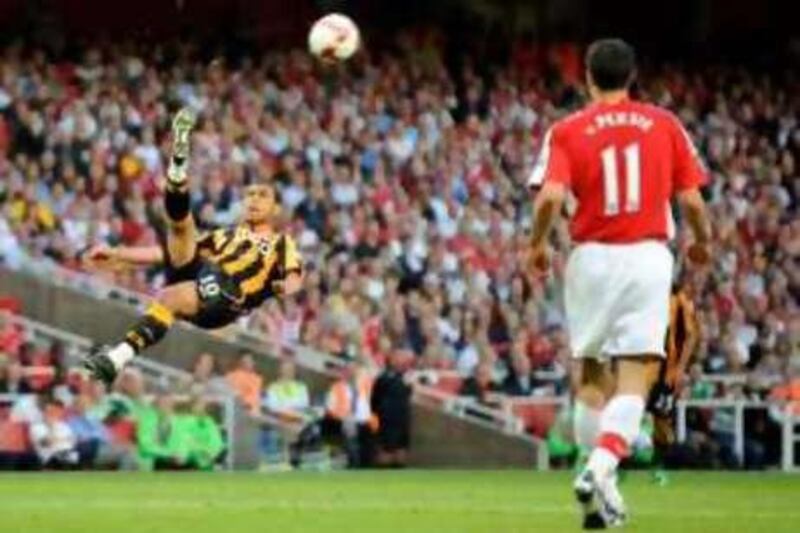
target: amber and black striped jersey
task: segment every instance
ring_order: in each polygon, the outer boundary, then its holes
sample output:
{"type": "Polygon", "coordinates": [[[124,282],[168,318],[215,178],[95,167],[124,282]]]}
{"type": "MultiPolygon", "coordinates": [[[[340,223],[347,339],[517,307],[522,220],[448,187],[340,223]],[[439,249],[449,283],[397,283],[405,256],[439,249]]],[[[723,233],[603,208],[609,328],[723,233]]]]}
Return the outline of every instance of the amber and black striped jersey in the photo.
{"type": "Polygon", "coordinates": [[[273,294],[273,282],[281,280],[290,272],[302,272],[303,264],[295,242],[290,236],[278,233],[269,237],[258,235],[242,225],[232,227],[216,229],[200,237],[197,242],[197,253],[203,259],[216,265],[239,286],[242,309],[249,310],[256,308],[273,294]]]}

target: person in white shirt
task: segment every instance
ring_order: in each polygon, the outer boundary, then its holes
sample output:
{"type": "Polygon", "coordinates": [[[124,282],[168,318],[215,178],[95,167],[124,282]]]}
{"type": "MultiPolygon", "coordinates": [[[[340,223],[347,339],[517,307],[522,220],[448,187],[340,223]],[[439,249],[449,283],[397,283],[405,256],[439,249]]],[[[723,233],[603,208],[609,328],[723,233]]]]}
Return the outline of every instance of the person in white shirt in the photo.
{"type": "Polygon", "coordinates": [[[63,407],[58,400],[49,400],[43,408],[44,415],[42,420],[31,425],[29,430],[31,441],[43,467],[55,469],[69,469],[78,467],[79,455],[77,451],[77,440],[71,428],[62,418],[63,407]]]}

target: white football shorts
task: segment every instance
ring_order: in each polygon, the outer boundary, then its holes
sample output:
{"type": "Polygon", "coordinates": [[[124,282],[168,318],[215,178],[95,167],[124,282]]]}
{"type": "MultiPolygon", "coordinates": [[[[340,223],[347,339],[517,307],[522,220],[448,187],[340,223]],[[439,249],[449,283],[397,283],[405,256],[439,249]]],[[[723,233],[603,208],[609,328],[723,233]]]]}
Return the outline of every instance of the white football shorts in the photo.
{"type": "Polygon", "coordinates": [[[583,243],[573,248],[567,263],[565,285],[565,302],[570,341],[573,357],[603,359],[616,356],[647,354],[664,355],[664,341],[669,319],[669,304],[674,259],[666,245],[658,241],[644,241],[626,244],[583,243]]]}

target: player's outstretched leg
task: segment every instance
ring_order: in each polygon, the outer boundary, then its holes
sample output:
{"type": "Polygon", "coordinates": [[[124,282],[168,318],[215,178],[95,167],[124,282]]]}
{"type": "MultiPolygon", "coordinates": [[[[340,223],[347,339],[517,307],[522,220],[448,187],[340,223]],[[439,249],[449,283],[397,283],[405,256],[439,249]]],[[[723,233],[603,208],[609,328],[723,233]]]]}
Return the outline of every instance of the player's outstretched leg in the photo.
{"type": "MultiPolygon", "coordinates": [[[[158,300],[149,306],[145,313],[127,332],[123,341],[112,347],[102,346],[95,350],[84,360],[83,365],[94,377],[110,385],[120,370],[137,354],[160,341],[170,328],[176,317],[192,317],[197,311],[199,303],[194,282],[182,282],[165,288],[158,300]]],[[[174,117],[172,125],[172,147],[165,185],[165,208],[167,216],[167,251],[165,259],[172,268],[180,268],[194,260],[196,252],[196,233],[194,221],[191,214],[188,181],[188,166],[191,147],[191,133],[196,121],[194,113],[189,108],[183,108],[174,117]]]]}
{"type": "Polygon", "coordinates": [[[183,282],[165,288],[159,298],[149,306],[141,317],[128,329],[122,341],[113,346],[100,346],[84,359],[83,366],[95,378],[111,386],[121,369],[138,354],[161,341],[170,329],[176,318],[188,318],[197,314],[200,304],[195,282],[183,282]]]}
{"type": "Polygon", "coordinates": [[[194,220],[191,213],[188,172],[189,158],[191,147],[191,132],[195,124],[196,118],[193,112],[187,108],[183,108],[174,117],[172,125],[172,149],[165,184],[165,194],[164,199],[167,218],[166,238],[167,250],[166,259],[173,268],[179,268],[190,263],[194,258],[196,250],[196,230],[194,220]]]}

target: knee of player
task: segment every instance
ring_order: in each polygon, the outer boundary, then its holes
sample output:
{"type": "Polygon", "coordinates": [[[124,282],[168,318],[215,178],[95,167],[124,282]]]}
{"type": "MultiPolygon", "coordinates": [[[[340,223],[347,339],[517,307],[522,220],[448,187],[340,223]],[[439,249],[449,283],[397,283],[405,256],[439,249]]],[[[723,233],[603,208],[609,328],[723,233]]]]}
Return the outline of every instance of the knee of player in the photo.
{"type": "Polygon", "coordinates": [[[166,287],[160,291],[156,299],[157,302],[176,315],[185,316],[193,314],[197,305],[197,295],[193,284],[179,284],[166,287]]]}
{"type": "Polygon", "coordinates": [[[181,220],[176,221],[174,220],[170,220],[169,225],[169,231],[174,235],[182,236],[184,235],[188,235],[192,229],[192,220],[190,216],[187,216],[181,220]]]}
{"type": "Polygon", "coordinates": [[[582,385],[597,386],[602,386],[607,376],[608,370],[607,364],[599,360],[588,358],[584,358],[581,362],[578,374],[579,383],[582,385]]]}
{"type": "Polygon", "coordinates": [[[599,410],[603,408],[607,398],[605,392],[598,384],[592,383],[582,383],[577,387],[575,396],[577,400],[581,402],[588,407],[599,410]]]}

